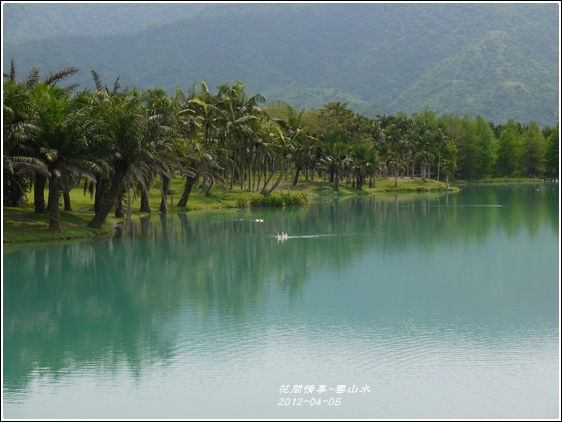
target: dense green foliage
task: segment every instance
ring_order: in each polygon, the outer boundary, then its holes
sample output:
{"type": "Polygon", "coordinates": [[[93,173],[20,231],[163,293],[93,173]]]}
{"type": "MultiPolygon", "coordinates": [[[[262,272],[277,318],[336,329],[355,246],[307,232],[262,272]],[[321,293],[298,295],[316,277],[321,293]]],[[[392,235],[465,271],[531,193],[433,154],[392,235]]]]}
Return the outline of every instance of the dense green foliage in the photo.
{"type": "Polygon", "coordinates": [[[184,88],[194,81],[204,80],[211,86],[238,80],[247,81],[249,91],[262,93],[270,100],[283,100],[300,110],[318,108],[329,102],[347,103],[355,112],[373,118],[378,114],[420,114],[426,107],[441,113],[480,115],[487,121],[504,122],[511,118],[526,124],[533,120],[540,126],[553,126],[559,121],[559,5],[535,3],[471,4],[395,4],[364,4],[207,4],[202,11],[187,18],[178,4],[134,4],[136,19],[124,19],[121,9],[129,5],[112,5],[114,16],[102,15],[81,5],[63,26],[70,27],[71,23],[84,30],[79,37],[76,29],[68,28],[63,38],[43,38],[34,42],[15,44],[29,34],[48,34],[45,22],[60,23],[57,13],[41,15],[40,9],[25,8],[27,20],[10,18],[10,8],[5,8],[4,20],[12,25],[18,22],[17,34],[6,38],[4,49],[4,67],[13,59],[26,70],[38,65],[45,69],[73,66],[85,70],[71,79],[82,87],[91,87],[88,70],[95,69],[112,80],[119,76],[141,90],[158,86],[173,94],[176,87],[184,88]],[[161,24],[138,32],[141,28],[131,26],[135,22],[161,24]],[[118,35],[107,35],[109,23],[124,32],[118,35]],[[177,21],[170,22],[169,10],[177,11],[177,21]],[[149,17],[150,8],[161,7],[149,17]]]}
{"type": "Polygon", "coordinates": [[[260,208],[285,207],[292,206],[306,206],[309,202],[309,197],[304,193],[287,193],[283,192],[278,194],[273,194],[269,196],[260,196],[254,195],[247,199],[240,199],[237,203],[237,208],[247,208],[245,207],[260,208]]]}
{"type": "Polygon", "coordinates": [[[559,125],[541,130],[535,121],[526,126],[510,120],[505,127],[486,122],[481,116],[438,115],[430,108],[410,117],[404,112],[368,118],[349,109],[347,103],[331,102],[319,109],[298,111],[288,104],[279,102],[265,109],[266,99],[260,94],[249,95],[243,82],[219,85],[215,94],[202,81],[198,90],[194,84],[187,94],[178,89],[173,97],[160,88],[143,90],[122,88],[118,78],[111,89],[92,71],[95,89],[73,92],[74,86],[60,87],[60,82],[78,70],[72,67],[41,78],[38,69],[19,81],[14,63],[5,75],[3,103],[3,200],[5,206],[20,207],[33,188],[35,213],[49,213],[49,231],[60,232],[59,197],[63,197],[65,211],[71,211],[69,192],[84,179],[84,192],[90,191],[95,200],[93,218],[87,223],[90,228],[101,229],[113,208],[117,217],[124,217],[124,200],[131,213],[131,195],[140,195],[140,211],[151,213],[147,192],[155,185],[161,190],[160,213],[166,213],[172,178],[179,176],[186,181],[176,206],[185,208],[193,187],[203,185],[207,197],[213,186],[260,193],[238,204],[251,207],[305,205],[309,199],[303,194],[273,194],[283,178],[291,178],[293,186],[316,177],[331,182],[337,192],[340,182],[360,191],[366,186],[375,189],[377,178],[393,178],[396,189],[400,178],[445,180],[448,190],[450,177],[472,180],[495,176],[557,176],[559,125]],[[44,187],[48,185],[48,203],[45,207],[44,187]]]}

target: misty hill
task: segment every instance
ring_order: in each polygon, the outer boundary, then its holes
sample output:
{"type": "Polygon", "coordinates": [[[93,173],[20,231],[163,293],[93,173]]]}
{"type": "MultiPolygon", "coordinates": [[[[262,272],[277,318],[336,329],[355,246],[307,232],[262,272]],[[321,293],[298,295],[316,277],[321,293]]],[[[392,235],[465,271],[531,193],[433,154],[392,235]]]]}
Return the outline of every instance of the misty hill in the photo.
{"type": "MultiPolygon", "coordinates": [[[[108,85],[119,75],[123,83],[141,88],[160,87],[173,93],[177,86],[186,91],[192,83],[203,80],[211,87],[236,80],[246,82],[249,93],[260,92],[271,101],[282,98],[298,109],[320,107],[330,101],[345,101],[356,111],[369,116],[400,111],[415,113],[428,106],[439,113],[481,114],[485,119],[500,123],[509,118],[522,122],[534,120],[540,125],[555,125],[559,118],[559,4],[431,4],[209,4],[203,9],[189,11],[189,17],[170,21],[170,14],[140,31],[110,35],[101,32],[87,36],[66,35],[27,42],[4,42],[4,67],[13,58],[22,75],[38,64],[45,73],[74,65],[82,70],[74,80],[84,87],[93,87],[90,70],[95,69],[108,85]]],[[[173,9],[182,4],[158,4],[173,9]]],[[[135,4],[136,10],[144,10],[145,4],[135,4]]]]}
{"type": "Polygon", "coordinates": [[[114,34],[135,33],[154,25],[159,25],[167,23],[194,15],[206,7],[206,4],[190,3],[176,3],[173,8],[168,5],[160,3],[147,3],[141,4],[125,3],[5,3],[2,5],[3,23],[3,42],[15,44],[28,41],[67,35],[98,36],[114,34]]]}

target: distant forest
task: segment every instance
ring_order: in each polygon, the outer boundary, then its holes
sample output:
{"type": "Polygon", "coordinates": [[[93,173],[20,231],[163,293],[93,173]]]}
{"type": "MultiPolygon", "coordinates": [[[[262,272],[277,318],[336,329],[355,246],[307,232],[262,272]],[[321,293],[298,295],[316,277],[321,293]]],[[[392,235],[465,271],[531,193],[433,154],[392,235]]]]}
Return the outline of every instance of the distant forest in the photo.
{"type": "Polygon", "coordinates": [[[370,118],[400,113],[419,114],[428,108],[439,114],[453,113],[505,124],[510,118],[527,125],[533,120],[541,127],[556,125],[559,120],[559,40],[560,5],[556,3],[407,3],[250,4],[193,3],[7,4],[3,3],[4,70],[14,60],[22,70],[29,71],[38,65],[43,70],[75,67],[84,70],[69,77],[68,82],[94,89],[89,71],[95,70],[110,80],[120,77],[132,86],[141,89],[160,87],[173,96],[176,88],[186,89],[192,82],[204,80],[211,88],[226,82],[245,81],[248,92],[259,92],[271,101],[284,101],[297,109],[318,109],[331,102],[347,103],[350,109],[370,118]]]}
{"type": "Polygon", "coordinates": [[[208,191],[214,186],[258,192],[266,197],[274,191],[283,177],[290,177],[294,186],[304,179],[324,178],[334,184],[335,190],[343,180],[359,190],[376,187],[377,178],[393,178],[397,186],[400,177],[431,178],[449,183],[449,179],[473,180],[488,177],[558,177],[559,157],[559,124],[541,129],[535,121],[526,124],[510,119],[504,124],[489,122],[478,115],[438,114],[430,108],[411,116],[404,112],[367,117],[351,110],[345,102],[329,102],[317,110],[296,109],[288,103],[278,102],[265,107],[266,99],[262,94],[249,94],[245,83],[239,81],[218,85],[215,92],[204,82],[192,85],[186,93],[178,88],[173,96],[162,88],[142,89],[122,87],[119,78],[107,86],[97,72],[91,71],[95,88],[78,90],[75,85],[64,85],[65,79],[79,71],[75,68],[66,68],[42,77],[38,68],[21,78],[12,62],[3,83],[3,206],[21,206],[28,193],[33,192],[34,212],[50,214],[49,230],[60,231],[59,196],[63,196],[65,208],[70,207],[69,192],[80,183],[95,196],[94,215],[88,226],[99,229],[113,207],[122,207],[122,200],[133,190],[141,197],[141,211],[148,211],[147,190],[157,182],[165,199],[172,177],[182,177],[186,184],[176,206],[185,207],[193,186],[202,182],[208,191]],[[44,196],[46,186],[48,190],[47,205],[44,196]]]}

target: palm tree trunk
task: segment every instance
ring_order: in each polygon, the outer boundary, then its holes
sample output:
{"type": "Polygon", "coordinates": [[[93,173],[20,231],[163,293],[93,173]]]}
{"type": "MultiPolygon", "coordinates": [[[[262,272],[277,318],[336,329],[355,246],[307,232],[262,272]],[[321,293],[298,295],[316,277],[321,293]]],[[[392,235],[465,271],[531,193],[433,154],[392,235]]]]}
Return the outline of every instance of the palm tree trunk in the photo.
{"type": "Polygon", "coordinates": [[[49,224],[48,229],[49,231],[60,232],[61,230],[60,222],[59,203],[59,195],[61,184],[60,176],[55,175],[56,171],[52,175],[49,184],[49,224]]]}
{"type": "Polygon", "coordinates": [[[277,163],[278,162],[274,161],[270,163],[271,170],[269,176],[267,176],[267,169],[264,168],[264,184],[260,192],[262,194],[266,197],[266,189],[270,182],[273,177],[277,167],[277,163]]]}
{"type": "Polygon", "coordinates": [[[255,191],[259,191],[260,190],[260,186],[262,177],[262,166],[258,166],[257,173],[257,183],[255,187],[255,191]]]}
{"type": "Polygon", "coordinates": [[[95,191],[94,198],[94,210],[95,214],[98,210],[99,204],[99,202],[104,194],[102,193],[105,188],[105,182],[106,182],[102,177],[100,174],[96,175],[95,191]]]}
{"type": "Polygon", "coordinates": [[[64,211],[71,212],[72,212],[72,208],[71,204],[70,195],[68,191],[63,190],[64,209],[64,211]]]}
{"type": "Polygon", "coordinates": [[[127,187],[127,219],[130,220],[131,216],[132,209],[131,208],[131,202],[130,187],[127,187]]]}
{"type": "Polygon", "coordinates": [[[141,187],[141,191],[140,210],[141,212],[145,212],[149,214],[151,213],[147,190],[145,187],[141,187]]]}
{"type": "Polygon", "coordinates": [[[297,184],[299,176],[301,170],[301,166],[300,164],[296,164],[295,174],[292,185],[295,186],[297,186],[297,184]]]}
{"type": "Polygon", "coordinates": [[[439,152],[438,158],[437,175],[437,181],[440,181],[440,150],[439,152]]]}
{"type": "Polygon", "coordinates": [[[364,182],[364,177],[361,173],[357,178],[356,187],[358,190],[362,190],[362,189],[364,182]]]}
{"type": "Polygon", "coordinates": [[[160,205],[159,212],[164,213],[168,212],[167,211],[167,195],[169,190],[170,184],[170,179],[167,175],[162,175],[162,187],[161,191],[162,193],[162,197],[160,205]]]}
{"type": "Polygon", "coordinates": [[[263,196],[269,196],[275,189],[279,184],[281,181],[283,177],[283,171],[281,171],[277,180],[267,192],[265,192],[265,187],[263,191],[261,192],[265,195],[263,196]]]}
{"type": "Polygon", "coordinates": [[[88,227],[100,229],[106,220],[107,216],[113,207],[115,198],[117,194],[117,189],[113,189],[115,193],[111,194],[109,191],[106,195],[101,196],[97,202],[97,210],[94,216],[87,225],[88,227]]]}
{"type": "Polygon", "coordinates": [[[266,183],[265,183],[263,188],[261,192],[264,196],[269,196],[275,189],[278,186],[282,179],[284,174],[284,167],[285,167],[284,163],[282,163],[282,167],[280,171],[278,179],[276,181],[271,188],[267,192],[266,190],[267,184],[268,186],[269,181],[273,175],[275,170],[275,165],[270,176],[270,177],[266,183]]]}
{"type": "Polygon", "coordinates": [[[185,183],[183,192],[181,197],[176,206],[179,207],[185,207],[188,201],[190,193],[198,177],[194,177],[186,176],[186,181],[185,183]]]}
{"type": "Polygon", "coordinates": [[[116,207],[115,216],[117,218],[123,218],[125,215],[123,209],[123,202],[120,194],[116,196],[115,209],[116,207]]]}
{"type": "Polygon", "coordinates": [[[210,192],[211,189],[214,184],[214,180],[213,182],[212,179],[206,191],[205,192],[204,196],[207,197],[209,196],[210,192]]]}
{"type": "Polygon", "coordinates": [[[107,191],[96,188],[96,197],[99,193],[99,200],[97,197],[96,200],[97,208],[94,216],[91,221],[86,226],[99,229],[105,223],[107,216],[113,207],[118,193],[121,189],[122,183],[128,169],[124,165],[116,171],[116,172],[109,188],[107,191]]]}
{"type": "Polygon", "coordinates": [[[44,192],[47,179],[46,176],[41,175],[37,174],[35,179],[34,190],[34,205],[36,214],[43,214],[47,213],[47,209],[45,205],[45,201],[44,192]]]}
{"type": "Polygon", "coordinates": [[[336,169],[334,172],[334,178],[335,190],[338,190],[339,186],[339,169],[336,169]]]}

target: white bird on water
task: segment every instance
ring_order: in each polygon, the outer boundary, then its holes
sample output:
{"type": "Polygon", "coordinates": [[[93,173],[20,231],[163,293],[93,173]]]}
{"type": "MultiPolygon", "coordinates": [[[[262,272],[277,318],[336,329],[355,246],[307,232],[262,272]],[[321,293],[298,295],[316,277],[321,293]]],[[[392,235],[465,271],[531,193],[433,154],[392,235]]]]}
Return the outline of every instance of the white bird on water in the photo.
{"type": "Polygon", "coordinates": [[[287,239],[288,238],[288,234],[287,234],[283,232],[281,232],[281,233],[277,235],[278,240],[283,241],[287,239]]]}

